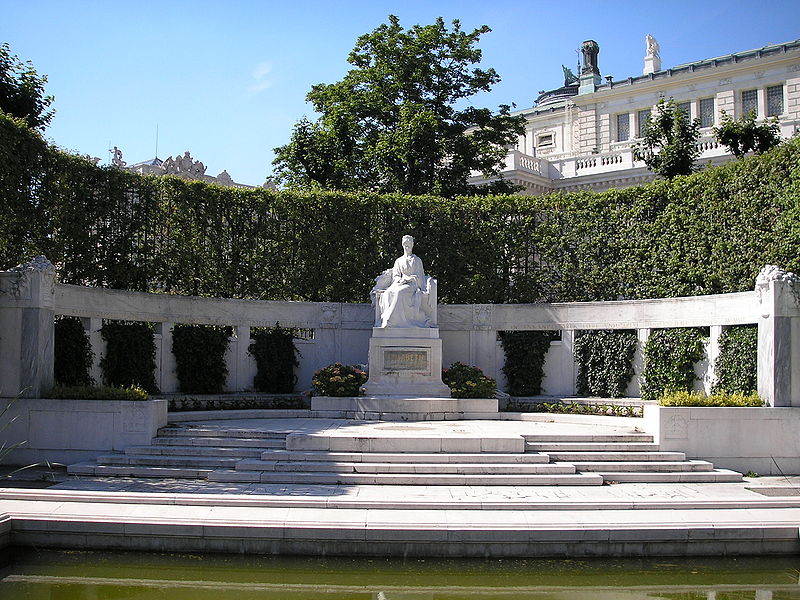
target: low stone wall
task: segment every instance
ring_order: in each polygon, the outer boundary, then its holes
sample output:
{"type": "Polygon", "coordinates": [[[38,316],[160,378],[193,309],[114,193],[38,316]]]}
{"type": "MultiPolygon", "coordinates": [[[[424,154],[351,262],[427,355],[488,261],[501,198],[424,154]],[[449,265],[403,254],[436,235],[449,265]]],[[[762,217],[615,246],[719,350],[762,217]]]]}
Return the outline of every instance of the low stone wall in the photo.
{"type": "Polygon", "coordinates": [[[95,458],[98,454],[135,445],[149,444],[159,428],[167,424],[167,399],[157,399],[142,401],[78,400],[21,398],[16,400],[0,400],[0,408],[9,407],[0,419],[0,436],[8,447],[18,443],[23,444],[3,459],[4,464],[25,465],[47,461],[66,464],[95,458]]]}
{"type": "Polygon", "coordinates": [[[708,460],[714,463],[715,467],[732,469],[745,473],[752,471],[761,475],[800,474],[800,408],[783,407],[671,407],[648,405],[644,408],[643,427],[648,433],[652,433],[661,450],[685,452],[688,458],[708,460]]]}

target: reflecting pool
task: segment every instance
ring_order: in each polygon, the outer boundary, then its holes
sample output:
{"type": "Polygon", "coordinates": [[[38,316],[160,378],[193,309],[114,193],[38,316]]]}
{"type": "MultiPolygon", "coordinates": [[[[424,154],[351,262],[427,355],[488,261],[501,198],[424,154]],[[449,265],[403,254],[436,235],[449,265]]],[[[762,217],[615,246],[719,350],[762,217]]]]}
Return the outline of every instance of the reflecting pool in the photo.
{"type": "Polygon", "coordinates": [[[0,570],[0,600],[104,600],[108,599],[173,600],[322,599],[428,600],[489,599],[606,600],[659,599],[682,600],[771,600],[800,599],[800,557],[590,560],[484,560],[271,557],[253,556],[35,550],[11,548],[8,560],[0,570]]]}

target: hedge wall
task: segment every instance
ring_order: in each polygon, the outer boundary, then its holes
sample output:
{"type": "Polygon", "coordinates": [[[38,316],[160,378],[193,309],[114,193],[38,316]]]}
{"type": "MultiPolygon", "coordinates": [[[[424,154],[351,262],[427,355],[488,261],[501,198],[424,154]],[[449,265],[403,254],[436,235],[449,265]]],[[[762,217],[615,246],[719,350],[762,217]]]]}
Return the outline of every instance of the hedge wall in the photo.
{"type": "Polygon", "coordinates": [[[750,290],[762,265],[774,263],[792,271],[800,271],[800,139],[787,142],[769,153],[669,181],[598,194],[586,192],[535,197],[512,196],[454,199],[309,191],[305,193],[226,188],[169,177],[144,177],[100,166],[52,147],[18,121],[0,115],[0,196],[6,205],[0,213],[0,268],[8,268],[42,253],[58,265],[63,282],[141,290],[154,289],[175,293],[243,298],[367,302],[374,277],[400,254],[400,237],[407,232],[418,238],[417,252],[440,281],[440,298],[443,303],[484,303],[589,300],[680,296],[750,290]]]}

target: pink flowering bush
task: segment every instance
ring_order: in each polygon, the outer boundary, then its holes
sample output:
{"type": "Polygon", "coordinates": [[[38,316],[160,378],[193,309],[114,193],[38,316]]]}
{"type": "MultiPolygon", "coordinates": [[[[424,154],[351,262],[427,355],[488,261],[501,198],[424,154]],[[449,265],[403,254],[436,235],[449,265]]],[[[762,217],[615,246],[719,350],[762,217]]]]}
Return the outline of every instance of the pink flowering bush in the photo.
{"type": "Polygon", "coordinates": [[[455,362],[447,369],[443,369],[442,374],[443,382],[450,387],[452,398],[494,398],[496,391],[496,380],[485,375],[480,368],[467,365],[459,362],[455,362]]]}
{"type": "Polygon", "coordinates": [[[333,396],[338,397],[359,396],[361,387],[367,380],[367,373],[354,365],[344,365],[339,362],[316,371],[312,379],[313,389],[313,396],[333,396]]]}

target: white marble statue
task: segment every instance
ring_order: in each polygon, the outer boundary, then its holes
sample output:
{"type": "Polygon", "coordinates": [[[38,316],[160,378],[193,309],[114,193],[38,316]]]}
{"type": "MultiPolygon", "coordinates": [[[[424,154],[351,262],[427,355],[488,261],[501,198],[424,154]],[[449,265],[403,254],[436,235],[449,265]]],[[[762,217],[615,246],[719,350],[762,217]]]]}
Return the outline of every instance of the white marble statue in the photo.
{"type": "Polygon", "coordinates": [[[652,35],[648,34],[646,36],[646,57],[660,58],[660,46],[656,39],[652,35]]]}
{"type": "Polygon", "coordinates": [[[437,327],[436,318],[436,280],[425,275],[422,260],[412,253],[414,242],[413,236],[407,235],[402,238],[404,254],[395,261],[393,268],[385,271],[376,279],[376,284],[372,291],[371,295],[376,307],[376,327],[384,328],[437,327]]]}

